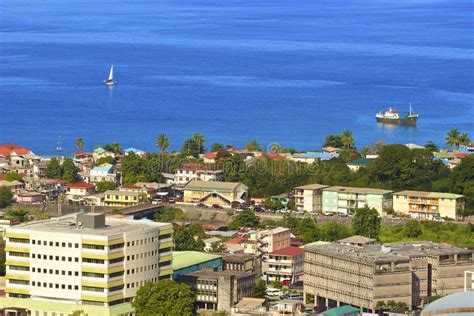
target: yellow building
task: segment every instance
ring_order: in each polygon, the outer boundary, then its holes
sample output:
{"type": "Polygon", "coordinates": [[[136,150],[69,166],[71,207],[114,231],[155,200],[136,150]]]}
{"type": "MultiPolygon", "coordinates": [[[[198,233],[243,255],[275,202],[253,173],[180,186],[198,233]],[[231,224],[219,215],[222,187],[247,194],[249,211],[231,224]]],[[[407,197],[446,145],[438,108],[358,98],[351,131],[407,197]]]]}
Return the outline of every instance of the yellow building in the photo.
{"type": "Polygon", "coordinates": [[[247,200],[248,196],[248,187],[241,183],[227,182],[201,181],[190,181],[183,189],[184,194],[183,197],[183,202],[188,203],[203,203],[209,205],[216,204],[225,207],[230,207],[233,202],[243,202],[247,200]]]}
{"type": "Polygon", "coordinates": [[[458,212],[464,208],[463,196],[461,195],[449,193],[429,192],[417,191],[401,191],[393,194],[393,207],[394,211],[411,215],[412,217],[422,219],[431,219],[438,216],[456,219],[458,212]]]}
{"type": "Polygon", "coordinates": [[[146,202],[146,194],[137,192],[112,190],[109,190],[104,193],[104,206],[119,207],[127,207],[137,205],[146,202]]]}

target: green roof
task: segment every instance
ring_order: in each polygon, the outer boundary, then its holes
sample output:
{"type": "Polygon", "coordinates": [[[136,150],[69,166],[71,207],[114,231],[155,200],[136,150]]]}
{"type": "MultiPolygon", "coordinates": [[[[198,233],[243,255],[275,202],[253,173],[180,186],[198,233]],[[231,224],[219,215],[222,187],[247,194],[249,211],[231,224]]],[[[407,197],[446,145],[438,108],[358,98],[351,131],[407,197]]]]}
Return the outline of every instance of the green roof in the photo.
{"type": "Polygon", "coordinates": [[[174,271],[182,269],[191,266],[210,261],[222,258],[222,256],[202,252],[194,251],[173,251],[173,258],[172,267],[174,271]]]}
{"type": "Polygon", "coordinates": [[[320,314],[327,315],[344,315],[349,314],[360,313],[360,309],[352,306],[350,305],[346,305],[342,306],[330,309],[320,314]]]}
{"type": "Polygon", "coordinates": [[[105,153],[106,151],[105,149],[101,147],[96,147],[98,148],[94,149],[94,152],[100,155],[101,154],[105,153]]]}

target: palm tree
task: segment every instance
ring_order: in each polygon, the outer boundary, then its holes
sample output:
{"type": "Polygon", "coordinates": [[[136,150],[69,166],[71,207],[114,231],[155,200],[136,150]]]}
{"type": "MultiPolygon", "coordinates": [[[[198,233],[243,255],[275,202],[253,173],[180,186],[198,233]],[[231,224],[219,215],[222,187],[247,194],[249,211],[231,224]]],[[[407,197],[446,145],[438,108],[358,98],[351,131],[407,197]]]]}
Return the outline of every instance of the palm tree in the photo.
{"type": "Polygon", "coordinates": [[[164,152],[169,146],[170,145],[169,140],[166,135],[162,133],[156,139],[155,144],[157,148],[161,150],[161,152],[164,152]]]}
{"type": "Polygon", "coordinates": [[[341,135],[341,139],[345,149],[350,149],[354,144],[354,138],[352,132],[348,130],[344,130],[341,135]]]}
{"type": "Polygon", "coordinates": [[[446,145],[451,146],[453,146],[453,152],[456,152],[456,145],[459,144],[460,133],[459,132],[457,129],[451,129],[448,133],[445,139],[446,145]]]}
{"type": "Polygon", "coordinates": [[[84,147],[85,145],[85,143],[82,137],[78,137],[75,141],[75,146],[79,149],[84,147]]]}
{"type": "Polygon", "coordinates": [[[467,145],[471,143],[471,141],[468,134],[466,133],[462,133],[459,137],[459,144],[463,145],[467,145]]]}

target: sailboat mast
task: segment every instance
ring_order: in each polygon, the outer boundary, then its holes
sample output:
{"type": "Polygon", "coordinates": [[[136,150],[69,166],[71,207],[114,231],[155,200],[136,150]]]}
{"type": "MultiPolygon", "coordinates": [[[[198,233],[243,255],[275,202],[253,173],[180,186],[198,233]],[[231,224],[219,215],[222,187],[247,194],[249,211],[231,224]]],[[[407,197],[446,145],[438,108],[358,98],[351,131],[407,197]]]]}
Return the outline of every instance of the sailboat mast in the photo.
{"type": "Polygon", "coordinates": [[[109,78],[108,77],[109,82],[111,80],[113,80],[113,64],[110,69],[109,78]]]}

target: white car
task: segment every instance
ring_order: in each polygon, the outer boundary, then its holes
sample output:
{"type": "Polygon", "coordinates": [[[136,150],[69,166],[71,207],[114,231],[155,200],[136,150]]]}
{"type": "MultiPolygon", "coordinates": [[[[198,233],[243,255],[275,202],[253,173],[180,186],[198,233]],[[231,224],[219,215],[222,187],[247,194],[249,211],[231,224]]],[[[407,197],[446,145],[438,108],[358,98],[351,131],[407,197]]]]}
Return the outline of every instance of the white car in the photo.
{"type": "Polygon", "coordinates": [[[280,289],[272,288],[267,288],[266,291],[266,295],[271,296],[279,296],[283,295],[283,293],[280,289]]]}

